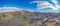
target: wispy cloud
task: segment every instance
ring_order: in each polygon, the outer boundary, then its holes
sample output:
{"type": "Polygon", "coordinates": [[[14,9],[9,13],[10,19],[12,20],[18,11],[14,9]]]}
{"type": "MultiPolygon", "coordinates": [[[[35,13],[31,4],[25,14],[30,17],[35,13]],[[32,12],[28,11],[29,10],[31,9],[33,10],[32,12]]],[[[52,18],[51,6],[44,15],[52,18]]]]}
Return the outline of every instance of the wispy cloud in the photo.
{"type": "Polygon", "coordinates": [[[36,10],[28,9],[30,10],[20,8],[14,7],[0,7],[0,12],[9,12],[20,11],[24,11],[22,10],[33,12],[36,10]]]}
{"type": "Polygon", "coordinates": [[[8,12],[19,11],[21,9],[14,7],[1,7],[0,10],[0,12],[8,12]]]}
{"type": "Polygon", "coordinates": [[[57,4],[59,2],[56,0],[50,0],[54,3],[57,4]]]}
{"type": "Polygon", "coordinates": [[[55,10],[59,10],[60,6],[58,4],[58,0],[50,0],[54,3],[54,7],[57,9],[55,10]]]}
{"type": "Polygon", "coordinates": [[[36,1],[30,2],[31,4],[36,3],[37,3],[37,9],[40,10],[38,9],[50,8],[53,10],[51,11],[55,11],[60,9],[60,7],[57,3],[59,2],[56,0],[51,0],[52,3],[54,3],[54,5],[46,1],[36,1]]]}

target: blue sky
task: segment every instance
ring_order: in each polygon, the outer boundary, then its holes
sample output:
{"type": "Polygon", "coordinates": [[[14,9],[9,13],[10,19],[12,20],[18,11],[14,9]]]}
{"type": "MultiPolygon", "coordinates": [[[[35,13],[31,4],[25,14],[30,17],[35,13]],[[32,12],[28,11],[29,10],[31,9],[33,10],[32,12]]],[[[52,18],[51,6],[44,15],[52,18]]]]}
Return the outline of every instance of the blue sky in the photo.
{"type": "MultiPolygon", "coordinates": [[[[55,0],[0,0],[0,7],[16,7],[21,8],[27,10],[31,9],[32,10],[37,10],[37,7],[39,12],[40,11],[44,11],[43,12],[49,11],[47,12],[51,11],[49,12],[53,11],[59,11],[60,12],[59,8],[60,10],[60,8],[56,6],[57,4],[59,7],[60,3],[59,4],[60,0],[57,0],[59,2],[56,4],[55,3],[56,0],[54,1],[55,0]],[[52,6],[50,8],[48,5],[48,7],[43,6],[46,8],[42,8],[44,7],[40,8],[40,7],[38,8],[37,6],[38,4],[36,2],[31,4],[29,3],[31,2],[35,2],[33,1],[38,1],[39,3],[39,4],[41,4],[40,1],[44,2],[44,1],[48,2],[47,4],[49,5],[48,3],[50,3],[52,6]],[[51,1],[52,1],[52,2],[51,3],[51,1]],[[58,9],[59,10],[57,10],[57,9],[58,9]]],[[[40,5],[38,5],[40,6],[42,5],[40,5]]]]}
{"type": "Polygon", "coordinates": [[[35,1],[33,0],[0,0],[0,7],[8,6],[6,7],[11,6],[18,7],[24,9],[31,9],[35,10],[36,8],[36,4],[30,4],[31,1],[35,1]]]}

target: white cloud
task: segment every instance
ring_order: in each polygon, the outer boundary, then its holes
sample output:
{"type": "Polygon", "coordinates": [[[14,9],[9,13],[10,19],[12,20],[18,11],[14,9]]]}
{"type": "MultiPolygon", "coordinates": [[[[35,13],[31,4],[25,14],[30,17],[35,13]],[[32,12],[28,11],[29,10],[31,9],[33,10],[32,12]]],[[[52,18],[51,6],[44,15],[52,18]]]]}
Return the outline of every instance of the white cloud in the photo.
{"type": "Polygon", "coordinates": [[[1,7],[0,10],[0,12],[8,12],[19,11],[21,9],[14,7],[1,7]]]}
{"type": "MultiPolygon", "coordinates": [[[[37,3],[37,9],[40,10],[38,9],[50,8],[52,9],[52,11],[60,10],[60,7],[57,3],[59,2],[56,0],[52,0],[50,1],[54,3],[54,5],[46,1],[34,1],[30,3],[37,3]]],[[[47,12],[48,12],[48,11],[47,10],[47,12]]]]}
{"type": "Polygon", "coordinates": [[[39,2],[41,3],[37,4],[38,9],[50,8],[52,8],[52,10],[59,10],[59,6],[57,5],[53,5],[46,1],[42,1],[44,2],[39,2]]]}
{"type": "Polygon", "coordinates": [[[52,6],[49,2],[45,1],[44,1],[37,3],[37,8],[40,9],[47,8],[48,7],[52,7],[52,6]]]}
{"type": "Polygon", "coordinates": [[[54,3],[57,4],[59,2],[56,0],[50,0],[54,3]]]}
{"type": "Polygon", "coordinates": [[[39,1],[32,1],[34,2],[30,2],[30,4],[37,3],[39,3],[39,1]]]}
{"type": "Polygon", "coordinates": [[[20,11],[26,10],[27,11],[34,12],[34,10],[30,9],[29,10],[20,8],[14,7],[0,7],[0,12],[9,12],[20,11]]]}

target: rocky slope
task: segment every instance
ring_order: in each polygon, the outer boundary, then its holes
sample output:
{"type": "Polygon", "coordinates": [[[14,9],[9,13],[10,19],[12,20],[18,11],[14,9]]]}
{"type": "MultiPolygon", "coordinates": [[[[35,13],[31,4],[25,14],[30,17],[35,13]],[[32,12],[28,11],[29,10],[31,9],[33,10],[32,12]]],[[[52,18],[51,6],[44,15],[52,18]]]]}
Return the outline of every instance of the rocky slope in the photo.
{"type": "Polygon", "coordinates": [[[16,11],[14,12],[1,12],[0,15],[0,26],[60,26],[60,13],[41,13],[35,12],[23,11],[16,11]]]}

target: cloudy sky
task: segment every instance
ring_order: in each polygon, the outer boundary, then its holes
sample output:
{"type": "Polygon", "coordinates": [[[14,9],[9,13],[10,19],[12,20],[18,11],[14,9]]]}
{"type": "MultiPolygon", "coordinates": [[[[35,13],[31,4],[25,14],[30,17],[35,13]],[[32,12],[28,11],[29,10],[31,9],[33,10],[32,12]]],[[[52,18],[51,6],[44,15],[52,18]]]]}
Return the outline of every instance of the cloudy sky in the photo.
{"type": "Polygon", "coordinates": [[[4,12],[6,9],[13,9],[15,7],[15,9],[28,10],[32,11],[45,12],[60,12],[60,2],[59,4],[60,0],[0,0],[0,11],[4,9],[5,9],[4,12]],[[4,7],[5,7],[6,8],[4,8],[4,7]],[[12,8],[12,7],[13,7],[13,8],[12,8]]]}

